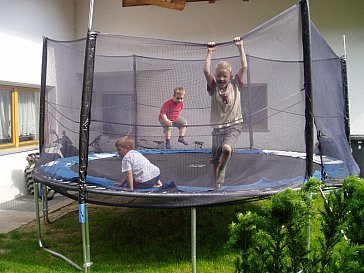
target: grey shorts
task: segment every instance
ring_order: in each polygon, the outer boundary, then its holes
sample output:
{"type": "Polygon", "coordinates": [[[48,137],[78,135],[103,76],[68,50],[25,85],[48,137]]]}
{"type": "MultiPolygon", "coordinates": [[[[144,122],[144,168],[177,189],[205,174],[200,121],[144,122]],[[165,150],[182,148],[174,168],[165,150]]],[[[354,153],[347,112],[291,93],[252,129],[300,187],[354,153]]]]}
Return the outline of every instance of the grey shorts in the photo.
{"type": "Polygon", "coordinates": [[[221,128],[214,128],[212,132],[212,154],[210,162],[214,164],[218,164],[220,161],[222,152],[222,148],[223,144],[229,145],[233,150],[234,148],[238,138],[240,136],[243,127],[241,123],[227,127],[221,128]]]}
{"type": "Polygon", "coordinates": [[[167,126],[165,122],[163,121],[165,120],[159,119],[160,123],[163,127],[163,132],[165,132],[172,129],[172,127],[176,127],[178,128],[185,127],[187,126],[187,122],[184,118],[180,117],[177,120],[173,121],[172,126],[167,126]]]}

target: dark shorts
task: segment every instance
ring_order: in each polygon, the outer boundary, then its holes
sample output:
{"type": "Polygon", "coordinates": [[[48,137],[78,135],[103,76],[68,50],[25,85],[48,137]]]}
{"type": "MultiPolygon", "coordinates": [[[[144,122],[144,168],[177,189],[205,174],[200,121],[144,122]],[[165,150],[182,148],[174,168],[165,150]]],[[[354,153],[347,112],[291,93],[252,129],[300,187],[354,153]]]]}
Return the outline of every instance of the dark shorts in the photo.
{"type": "MultiPolygon", "coordinates": [[[[133,186],[134,190],[137,189],[145,189],[154,187],[160,179],[160,175],[158,175],[158,176],[148,181],[142,183],[140,182],[135,181],[133,182],[133,186]]],[[[129,187],[128,182],[124,182],[122,185],[122,187],[126,187],[127,188],[129,187]]]]}
{"type": "Polygon", "coordinates": [[[163,120],[161,119],[159,120],[161,124],[163,127],[163,132],[165,132],[172,129],[172,127],[176,127],[178,128],[185,127],[187,126],[187,122],[184,118],[180,117],[177,120],[173,121],[172,126],[167,126],[163,120]]]}
{"type": "Polygon", "coordinates": [[[225,144],[229,145],[233,150],[234,148],[236,143],[241,133],[242,129],[242,124],[240,123],[228,127],[220,128],[214,128],[212,132],[212,154],[210,162],[214,164],[218,164],[220,161],[221,156],[222,152],[222,146],[225,144]]]}

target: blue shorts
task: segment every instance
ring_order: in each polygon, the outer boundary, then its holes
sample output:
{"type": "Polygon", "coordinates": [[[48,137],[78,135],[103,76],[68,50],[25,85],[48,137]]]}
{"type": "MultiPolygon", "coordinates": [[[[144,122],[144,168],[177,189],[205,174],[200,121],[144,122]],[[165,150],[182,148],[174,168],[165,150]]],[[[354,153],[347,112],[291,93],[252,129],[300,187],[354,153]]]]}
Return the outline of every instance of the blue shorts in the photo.
{"type": "MultiPolygon", "coordinates": [[[[160,179],[160,175],[158,175],[158,176],[150,180],[145,182],[141,182],[133,181],[133,188],[136,189],[145,189],[154,187],[160,179]]],[[[126,187],[127,188],[129,187],[128,182],[124,182],[122,185],[122,187],[126,187]]]]}

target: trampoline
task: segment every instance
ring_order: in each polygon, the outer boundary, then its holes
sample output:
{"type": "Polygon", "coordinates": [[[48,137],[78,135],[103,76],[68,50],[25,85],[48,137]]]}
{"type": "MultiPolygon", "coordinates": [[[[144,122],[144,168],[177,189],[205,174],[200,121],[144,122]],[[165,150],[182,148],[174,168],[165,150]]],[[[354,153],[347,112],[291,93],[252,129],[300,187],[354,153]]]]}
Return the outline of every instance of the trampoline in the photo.
{"type": "MultiPolygon", "coordinates": [[[[89,194],[89,202],[105,205],[135,207],[189,207],[191,203],[195,206],[209,205],[229,202],[254,198],[262,198],[278,192],[287,187],[294,188],[300,188],[305,178],[305,153],[275,151],[271,150],[255,150],[237,149],[233,155],[227,171],[225,182],[219,190],[215,189],[210,165],[210,150],[197,150],[193,151],[187,150],[138,150],[151,161],[157,163],[162,169],[161,179],[165,184],[160,188],[154,188],[140,189],[130,193],[112,185],[120,180],[121,157],[114,153],[106,153],[90,154],[88,158],[90,172],[88,172],[86,188],[89,194]],[[229,172],[230,169],[241,169],[241,172],[229,172]],[[176,165],[175,161],[184,162],[176,165]],[[104,195],[103,198],[96,195],[104,195]]],[[[46,184],[61,193],[73,199],[78,200],[78,157],[61,158],[47,163],[38,168],[35,174],[40,181],[47,181],[46,184]]],[[[338,177],[342,177],[343,162],[334,158],[324,157],[325,162],[330,168],[330,174],[338,177]]],[[[321,179],[321,156],[314,155],[314,176],[321,179]]]]}
{"type": "MultiPolygon", "coordinates": [[[[80,208],[80,222],[83,226],[84,240],[88,243],[87,211],[86,203],[114,206],[158,208],[196,207],[227,203],[265,197],[288,188],[299,188],[307,178],[314,176],[326,182],[339,181],[347,176],[359,174],[359,169],[351,154],[349,143],[348,104],[345,59],[338,57],[328,45],[309,18],[307,1],[300,2],[248,33],[242,36],[247,57],[248,69],[243,79],[244,87],[241,91],[241,106],[243,113],[243,129],[227,168],[225,182],[219,190],[214,189],[210,160],[211,148],[210,99],[206,91],[206,81],[202,71],[208,45],[194,43],[100,33],[89,28],[86,38],[73,41],[56,41],[44,37],[42,68],[40,126],[40,158],[33,174],[36,180],[79,202],[80,208]],[[114,144],[116,140],[125,135],[133,136],[139,151],[160,168],[163,187],[146,189],[128,192],[112,185],[121,178],[121,158],[117,156],[114,144]],[[172,131],[171,150],[164,149],[163,129],[158,120],[158,113],[163,102],[171,97],[173,89],[177,86],[182,86],[187,90],[184,108],[181,115],[189,122],[185,138],[190,144],[187,148],[177,142],[177,131],[172,131]]],[[[232,41],[218,43],[212,61],[212,68],[221,60],[228,60],[235,72],[240,65],[237,49],[232,41]]],[[[85,270],[90,266],[89,253],[85,257],[85,270]]]]}

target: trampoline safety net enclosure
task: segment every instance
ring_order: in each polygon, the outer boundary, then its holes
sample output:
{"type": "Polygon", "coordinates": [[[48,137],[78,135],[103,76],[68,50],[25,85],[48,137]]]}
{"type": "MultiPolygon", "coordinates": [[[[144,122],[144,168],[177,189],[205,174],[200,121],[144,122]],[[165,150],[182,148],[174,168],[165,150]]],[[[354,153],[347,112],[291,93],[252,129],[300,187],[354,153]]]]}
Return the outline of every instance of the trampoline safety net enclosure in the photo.
{"type": "MultiPolygon", "coordinates": [[[[210,159],[211,150],[210,97],[206,90],[206,82],[203,71],[207,50],[206,44],[113,35],[89,31],[87,38],[73,41],[57,41],[45,38],[44,42],[41,105],[41,156],[34,172],[35,178],[65,195],[78,200],[80,187],[84,192],[86,202],[109,205],[136,207],[191,207],[222,203],[270,195],[286,188],[301,186],[307,176],[307,110],[307,98],[305,82],[304,59],[302,12],[299,3],[243,36],[249,69],[243,77],[244,86],[240,93],[244,127],[227,168],[225,182],[220,189],[215,190],[210,159]],[[130,193],[112,185],[121,179],[121,158],[116,152],[115,141],[126,134],[133,137],[139,151],[160,168],[163,187],[137,190],[130,193]],[[171,142],[172,149],[165,149],[163,129],[158,119],[160,109],[164,101],[171,99],[174,88],[182,85],[187,92],[181,114],[188,122],[185,140],[190,144],[186,146],[177,141],[179,129],[173,128],[171,142]]],[[[345,62],[332,51],[312,22],[307,22],[310,29],[311,73],[312,77],[311,114],[313,118],[312,129],[312,175],[325,180],[339,179],[360,173],[358,167],[352,157],[348,143],[346,117],[347,110],[343,69],[345,62]]],[[[240,64],[239,54],[232,40],[217,45],[211,64],[212,70],[220,60],[227,60],[236,72],[240,64]]]]}

